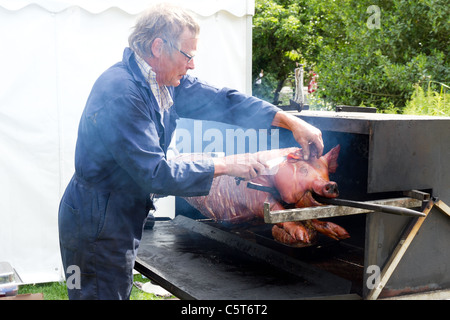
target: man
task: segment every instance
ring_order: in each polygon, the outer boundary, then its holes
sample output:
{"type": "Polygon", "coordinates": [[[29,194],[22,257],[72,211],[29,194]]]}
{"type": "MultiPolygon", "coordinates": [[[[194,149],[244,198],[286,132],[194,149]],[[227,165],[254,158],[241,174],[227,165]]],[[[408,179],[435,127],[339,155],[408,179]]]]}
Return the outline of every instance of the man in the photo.
{"type": "Polygon", "coordinates": [[[71,270],[80,270],[80,285],[68,285],[69,299],[128,299],[132,288],[132,271],[145,219],[152,206],[151,194],[187,196],[208,195],[213,177],[224,174],[249,179],[254,177],[266,167],[254,155],[248,154],[188,162],[179,162],[166,159],[166,154],[178,117],[215,120],[253,128],[268,128],[272,125],[280,126],[291,130],[295,138],[308,154],[314,149],[319,156],[323,152],[323,142],[319,130],[265,102],[229,89],[218,89],[185,74],[193,68],[199,30],[198,25],[190,15],[180,8],[166,5],[157,5],[139,19],[129,39],[130,48],[125,49],[122,61],[105,71],[94,84],[80,121],[75,156],[75,172],[62,198],[59,211],[59,228],[61,253],[66,276],[72,275],[71,270]]]}

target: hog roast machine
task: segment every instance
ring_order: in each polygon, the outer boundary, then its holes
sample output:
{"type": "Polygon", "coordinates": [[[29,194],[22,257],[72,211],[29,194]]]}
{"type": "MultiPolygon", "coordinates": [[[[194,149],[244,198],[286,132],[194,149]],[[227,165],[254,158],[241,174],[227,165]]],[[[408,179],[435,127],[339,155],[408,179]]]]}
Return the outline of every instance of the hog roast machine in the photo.
{"type": "MultiPolygon", "coordinates": [[[[322,130],[326,151],[337,145],[341,145],[337,172],[329,177],[338,183],[341,199],[415,209],[424,213],[424,217],[412,217],[353,207],[327,204],[321,207],[275,211],[265,210],[265,223],[261,226],[228,226],[205,220],[182,199],[176,199],[176,218],[171,220],[157,220],[152,230],[145,230],[140,246],[135,268],[181,299],[301,299],[337,297],[344,298],[382,299],[419,298],[443,299],[450,297],[450,181],[450,118],[380,114],[376,113],[348,112],[289,111],[322,130]],[[302,248],[293,248],[274,242],[270,235],[271,224],[284,221],[304,220],[313,218],[321,218],[338,223],[349,231],[351,238],[339,242],[321,237],[315,245],[302,248]]],[[[281,130],[279,148],[297,145],[288,131],[281,130]]]]}

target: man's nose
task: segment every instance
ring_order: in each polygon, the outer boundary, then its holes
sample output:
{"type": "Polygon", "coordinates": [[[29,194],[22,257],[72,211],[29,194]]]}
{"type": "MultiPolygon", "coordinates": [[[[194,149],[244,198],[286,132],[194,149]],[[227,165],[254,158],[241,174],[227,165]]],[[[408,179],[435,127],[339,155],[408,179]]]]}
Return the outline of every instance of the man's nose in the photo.
{"type": "Polygon", "coordinates": [[[195,67],[194,58],[192,58],[187,64],[187,69],[193,70],[195,67]]]}

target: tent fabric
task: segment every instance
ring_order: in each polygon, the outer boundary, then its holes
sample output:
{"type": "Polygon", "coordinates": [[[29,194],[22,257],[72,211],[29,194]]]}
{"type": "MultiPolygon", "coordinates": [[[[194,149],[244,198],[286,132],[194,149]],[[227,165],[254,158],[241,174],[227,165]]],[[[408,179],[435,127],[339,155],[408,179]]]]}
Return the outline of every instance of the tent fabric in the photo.
{"type": "MultiPolygon", "coordinates": [[[[137,14],[148,8],[149,1],[135,0],[124,1],[122,0],[75,0],[71,1],[51,0],[0,0],[0,7],[10,10],[19,10],[31,4],[39,6],[50,12],[57,13],[72,7],[77,6],[93,14],[97,14],[112,8],[117,8],[122,10],[129,14],[137,14]]],[[[189,7],[189,9],[202,16],[210,16],[221,10],[226,11],[238,17],[242,17],[246,15],[254,15],[254,1],[232,0],[222,1],[224,0],[212,0],[208,1],[200,0],[173,0],[168,2],[189,7]]]]}
{"type": "MultiPolygon", "coordinates": [[[[7,261],[14,267],[24,283],[37,283],[63,280],[63,273],[59,250],[57,219],[59,201],[74,170],[73,160],[79,119],[93,83],[102,72],[122,58],[123,49],[127,46],[127,38],[138,14],[157,1],[80,0],[76,1],[22,0],[0,0],[0,42],[3,48],[0,61],[0,143],[0,261],[7,261]]],[[[190,73],[218,86],[225,86],[251,93],[251,18],[254,8],[254,0],[184,0],[173,1],[189,8],[196,14],[201,26],[201,34],[195,61],[196,69],[190,73]]]]}

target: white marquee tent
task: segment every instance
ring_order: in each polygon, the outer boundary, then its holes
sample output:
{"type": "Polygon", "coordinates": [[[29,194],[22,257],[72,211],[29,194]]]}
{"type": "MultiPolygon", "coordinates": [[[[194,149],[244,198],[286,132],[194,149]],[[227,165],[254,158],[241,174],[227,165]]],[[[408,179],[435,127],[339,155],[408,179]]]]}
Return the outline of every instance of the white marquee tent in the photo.
{"type": "MultiPolygon", "coordinates": [[[[64,0],[0,0],[0,71],[0,261],[7,261],[14,267],[24,283],[59,281],[63,279],[59,250],[57,220],[59,201],[65,188],[73,173],[74,152],[79,118],[93,83],[104,70],[121,59],[123,50],[127,45],[127,39],[137,15],[158,0],[64,0]]],[[[197,68],[190,73],[219,86],[226,86],[251,93],[251,22],[254,11],[254,0],[178,0],[173,2],[191,9],[196,15],[201,25],[201,38],[195,62],[197,68]]]]}

